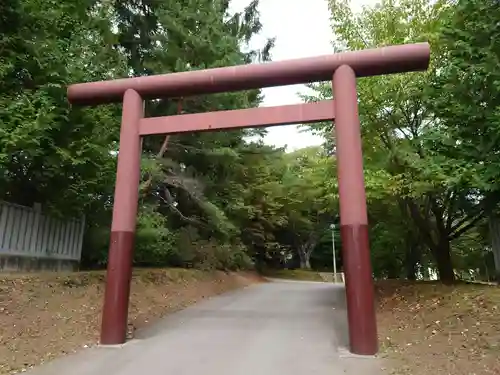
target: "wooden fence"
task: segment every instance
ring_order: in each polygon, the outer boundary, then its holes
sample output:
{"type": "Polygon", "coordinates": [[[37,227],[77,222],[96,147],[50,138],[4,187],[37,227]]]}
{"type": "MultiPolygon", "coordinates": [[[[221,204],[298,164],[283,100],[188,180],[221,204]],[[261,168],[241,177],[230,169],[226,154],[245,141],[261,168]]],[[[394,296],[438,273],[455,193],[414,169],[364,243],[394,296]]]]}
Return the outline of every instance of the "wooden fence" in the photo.
{"type": "Polygon", "coordinates": [[[0,201],[0,256],[9,256],[79,261],[81,257],[82,246],[85,223],[84,219],[59,219],[42,214],[39,204],[32,208],[17,205],[0,201]]]}

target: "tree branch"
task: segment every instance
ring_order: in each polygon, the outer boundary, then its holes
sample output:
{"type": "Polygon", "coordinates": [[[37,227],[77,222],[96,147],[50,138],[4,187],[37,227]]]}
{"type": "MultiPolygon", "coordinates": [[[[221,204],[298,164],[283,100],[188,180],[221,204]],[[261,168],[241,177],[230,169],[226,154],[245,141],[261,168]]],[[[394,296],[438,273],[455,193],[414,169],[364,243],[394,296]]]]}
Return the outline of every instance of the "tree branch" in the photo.
{"type": "Polygon", "coordinates": [[[413,220],[419,229],[420,233],[423,237],[428,246],[432,250],[436,248],[436,244],[432,237],[431,233],[432,229],[429,227],[428,222],[422,217],[419,209],[417,205],[410,199],[405,199],[406,204],[408,205],[411,216],[413,220]]]}
{"type": "Polygon", "coordinates": [[[495,207],[500,200],[500,195],[497,191],[489,194],[476,206],[476,211],[466,214],[465,217],[450,228],[450,239],[454,239],[458,237],[476,225],[478,221],[479,221],[492,210],[492,207],[495,207]],[[464,226],[468,221],[469,223],[464,226]]]}
{"type": "Polygon", "coordinates": [[[427,195],[425,196],[424,209],[424,217],[426,221],[429,220],[431,211],[431,198],[427,195]]]}
{"type": "MultiPolygon", "coordinates": [[[[484,218],[484,212],[483,210],[475,216],[471,220],[468,224],[464,226],[459,229],[460,225],[462,225],[468,220],[462,220],[455,228],[456,231],[454,233],[450,233],[449,238],[450,240],[455,239],[474,227],[480,220],[484,218]]],[[[469,220],[469,217],[465,218],[469,220]]]]}
{"type": "MultiPolygon", "coordinates": [[[[168,133],[165,137],[161,147],[159,151],[156,156],[156,160],[162,158],[167,150],[169,142],[171,135],[168,133]]],[[[153,176],[151,174],[143,185],[143,192],[146,193],[150,188],[152,184],[153,180],[153,176]]],[[[182,98],[178,100],[177,113],[181,115],[182,109],[182,98]]]]}
{"type": "Polygon", "coordinates": [[[454,194],[454,191],[450,189],[448,193],[445,198],[444,204],[446,207],[447,216],[446,221],[446,228],[450,234],[452,228],[453,220],[454,217],[453,212],[454,202],[455,204],[457,194],[454,194]]]}
{"type": "Polygon", "coordinates": [[[164,191],[165,198],[160,195],[159,196],[168,206],[171,210],[173,212],[178,215],[180,219],[191,224],[192,224],[203,227],[204,228],[209,228],[206,224],[202,222],[197,219],[185,216],[174,204],[174,200],[168,188],[165,188],[164,191]]]}
{"type": "Polygon", "coordinates": [[[440,235],[444,234],[448,235],[449,232],[446,231],[446,227],[443,216],[444,210],[439,205],[436,200],[433,196],[434,195],[430,194],[429,197],[432,212],[433,212],[436,222],[437,228],[439,232],[440,235]]]}

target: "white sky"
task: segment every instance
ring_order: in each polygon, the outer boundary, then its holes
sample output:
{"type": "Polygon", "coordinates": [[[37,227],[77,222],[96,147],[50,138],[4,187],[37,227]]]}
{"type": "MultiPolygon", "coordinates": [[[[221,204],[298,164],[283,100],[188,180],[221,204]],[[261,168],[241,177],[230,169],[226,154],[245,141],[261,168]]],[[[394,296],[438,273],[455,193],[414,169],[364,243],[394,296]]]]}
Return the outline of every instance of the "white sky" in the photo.
{"type": "MultiPolygon", "coordinates": [[[[272,60],[277,61],[332,53],[331,41],[332,37],[327,0],[260,0],[259,8],[263,27],[261,34],[252,41],[252,47],[258,47],[263,46],[266,39],[272,37],[276,37],[276,42],[272,52],[272,60]]],[[[302,132],[295,125],[270,127],[264,142],[281,147],[287,145],[289,150],[293,150],[312,145],[318,145],[322,143],[322,139],[311,134],[302,132]]],[[[306,89],[302,84],[282,87],[267,88],[263,90],[265,98],[262,106],[271,106],[301,103],[297,93],[306,89]]],[[[241,11],[251,0],[232,0],[231,7],[234,11],[241,11]]],[[[351,0],[352,6],[357,10],[363,5],[375,4],[378,0],[351,0]]]]}

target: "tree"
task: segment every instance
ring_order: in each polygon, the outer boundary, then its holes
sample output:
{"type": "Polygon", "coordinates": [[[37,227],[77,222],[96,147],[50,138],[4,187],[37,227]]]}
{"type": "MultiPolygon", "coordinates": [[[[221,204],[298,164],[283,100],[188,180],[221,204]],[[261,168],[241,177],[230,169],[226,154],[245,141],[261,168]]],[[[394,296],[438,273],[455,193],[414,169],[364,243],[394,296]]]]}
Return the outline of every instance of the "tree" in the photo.
{"type": "MultiPolygon", "coordinates": [[[[440,135],[432,138],[439,153],[450,159],[472,178],[464,183],[468,189],[469,199],[472,203],[470,209],[478,219],[488,216],[490,223],[491,234],[494,239],[498,237],[498,216],[495,209],[500,198],[499,183],[500,121],[500,75],[498,68],[500,61],[500,27],[498,23],[500,12],[497,1],[490,0],[482,1],[458,1],[456,6],[448,14],[442,26],[439,53],[440,67],[433,80],[430,90],[431,102],[440,135]]],[[[500,248],[498,241],[493,241],[494,254],[500,259],[500,248]]],[[[497,277],[500,281],[500,261],[498,260],[497,277]]]]}
{"type": "Polygon", "coordinates": [[[331,182],[326,177],[332,175],[328,171],[331,165],[322,147],[308,147],[286,155],[287,163],[287,169],[283,182],[288,200],[286,205],[288,221],[286,229],[286,242],[298,256],[301,268],[311,268],[310,259],[313,251],[327,232],[329,227],[336,215],[335,200],[328,200],[333,197],[328,195],[327,186],[331,186],[331,182]]]}
{"type": "MultiPolygon", "coordinates": [[[[26,205],[40,202],[45,209],[60,215],[87,214],[88,227],[84,257],[87,265],[104,264],[105,260],[113,190],[120,117],[120,106],[84,109],[68,106],[65,94],[67,85],[71,83],[237,64],[269,58],[272,39],[259,51],[245,51],[245,45],[261,28],[257,9],[259,1],[254,1],[241,13],[231,15],[227,13],[229,1],[208,0],[173,2],[127,1],[39,2],[28,0],[19,0],[2,5],[2,57],[0,65],[2,96],[0,115],[0,165],[3,171],[0,194],[3,199],[26,205]]],[[[144,264],[160,258],[148,244],[157,243],[172,247],[182,229],[194,226],[203,241],[208,239],[222,245],[230,243],[238,247],[239,228],[225,209],[229,202],[237,201],[237,192],[227,188],[227,178],[237,178],[241,153],[252,147],[244,140],[248,135],[263,132],[238,131],[227,134],[197,134],[169,137],[148,137],[144,144],[143,198],[140,205],[137,262],[144,264]]],[[[248,92],[169,100],[158,100],[147,103],[147,115],[154,116],[176,113],[180,102],[184,113],[255,106],[261,99],[258,89],[248,92]]]]}
{"type": "MultiPolygon", "coordinates": [[[[398,202],[403,215],[410,217],[418,236],[431,251],[442,281],[451,283],[455,278],[452,260],[451,242],[475,226],[481,218],[484,203],[471,202],[469,188],[476,175],[436,149],[433,141],[442,135],[429,102],[428,89],[438,67],[434,64],[427,72],[375,77],[358,81],[358,90],[360,98],[360,118],[362,123],[364,151],[369,161],[375,160],[385,172],[381,176],[388,178],[384,184],[398,202]],[[477,209],[470,211],[471,205],[477,209]],[[382,152],[373,151],[380,148],[382,152]]],[[[334,47],[338,50],[349,50],[430,40],[434,51],[440,48],[439,34],[442,20],[449,14],[451,3],[444,1],[384,1],[372,8],[365,7],[358,15],[351,12],[348,1],[334,0],[329,2],[332,15],[332,25],[335,36],[334,47]]],[[[312,85],[319,92],[317,96],[327,97],[330,90],[329,85],[312,85]]],[[[323,125],[315,130],[326,132],[331,130],[323,125]]]]}
{"type": "Polygon", "coordinates": [[[19,0],[3,5],[0,42],[0,89],[2,93],[0,104],[0,167],[4,172],[0,178],[0,194],[4,199],[17,203],[30,206],[37,201],[54,213],[75,214],[90,207],[93,203],[109,193],[115,161],[110,152],[118,136],[117,107],[103,107],[86,111],[68,107],[65,92],[69,82],[102,79],[123,72],[124,65],[119,53],[108,46],[113,43],[113,36],[109,31],[111,25],[104,8],[91,1],[71,2],[39,1],[19,0]]]}
{"type": "MultiPolygon", "coordinates": [[[[498,116],[498,45],[489,36],[498,34],[498,10],[494,1],[387,0],[354,15],[347,0],[330,0],[335,51],[430,40],[433,50],[432,66],[428,72],[368,78],[358,80],[366,183],[374,274],[382,278],[402,277],[417,279],[434,262],[443,281],[451,282],[457,274],[467,275],[470,269],[480,269],[480,277],[489,272],[486,217],[490,217],[490,231],[498,241],[497,203],[499,198],[497,182],[498,116]]],[[[253,1],[242,13],[228,14],[229,0],[191,0],[155,2],[144,0],[63,2],[18,0],[0,4],[0,89],[0,140],[0,198],[28,206],[38,202],[54,215],[86,214],[88,226],[84,256],[86,266],[101,266],[106,263],[120,115],[119,105],[84,109],[68,106],[64,91],[68,83],[183,71],[269,60],[273,39],[266,42],[260,50],[248,50],[248,42],[261,28],[257,1],[253,1]]],[[[321,123],[310,128],[325,136],[325,147],[311,147],[291,153],[262,144],[263,129],[147,137],[143,144],[141,195],[135,264],[143,266],[160,265],[230,269],[256,264],[260,267],[310,266],[326,267],[331,262],[329,225],[338,219],[338,189],[335,170],[335,140],[331,123],[321,123]]],[[[260,90],[182,98],[164,98],[145,103],[147,117],[253,107],[261,102],[260,90]]],[[[310,85],[316,92],[305,100],[332,98],[331,84],[310,85]]],[[[492,249],[500,249],[497,240],[492,249]]]]}

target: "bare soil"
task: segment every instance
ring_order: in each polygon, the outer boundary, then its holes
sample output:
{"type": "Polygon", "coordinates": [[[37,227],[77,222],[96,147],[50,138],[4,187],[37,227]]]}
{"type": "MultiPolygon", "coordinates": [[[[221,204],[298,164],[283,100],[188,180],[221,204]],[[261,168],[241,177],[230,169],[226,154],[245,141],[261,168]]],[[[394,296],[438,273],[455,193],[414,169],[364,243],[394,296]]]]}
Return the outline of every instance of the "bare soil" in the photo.
{"type": "MultiPolygon", "coordinates": [[[[67,274],[0,275],[0,374],[13,374],[60,356],[97,344],[100,325],[100,314],[103,297],[105,272],[83,272],[67,274]]],[[[261,278],[251,273],[204,272],[194,270],[171,269],[167,270],[135,270],[132,280],[131,301],[129,312],[129,335],[132,336],[135,330],[154,321],[167,313],[181,309],[202,299],[257,282],[262,282],[261,278]]]]}
{"type": "Polygon", "coordinates": [[[388,374],[435,375],[447,374],[460,375],[479,375],[500,374],[500,287],[494,286],[471,284],[459,284],[451,286],[445,286],[438,283],[424,282],[415,283],[396,281],[385,281],[377,284],[379,333],[382,355],[387,358],[388,374]]]}

